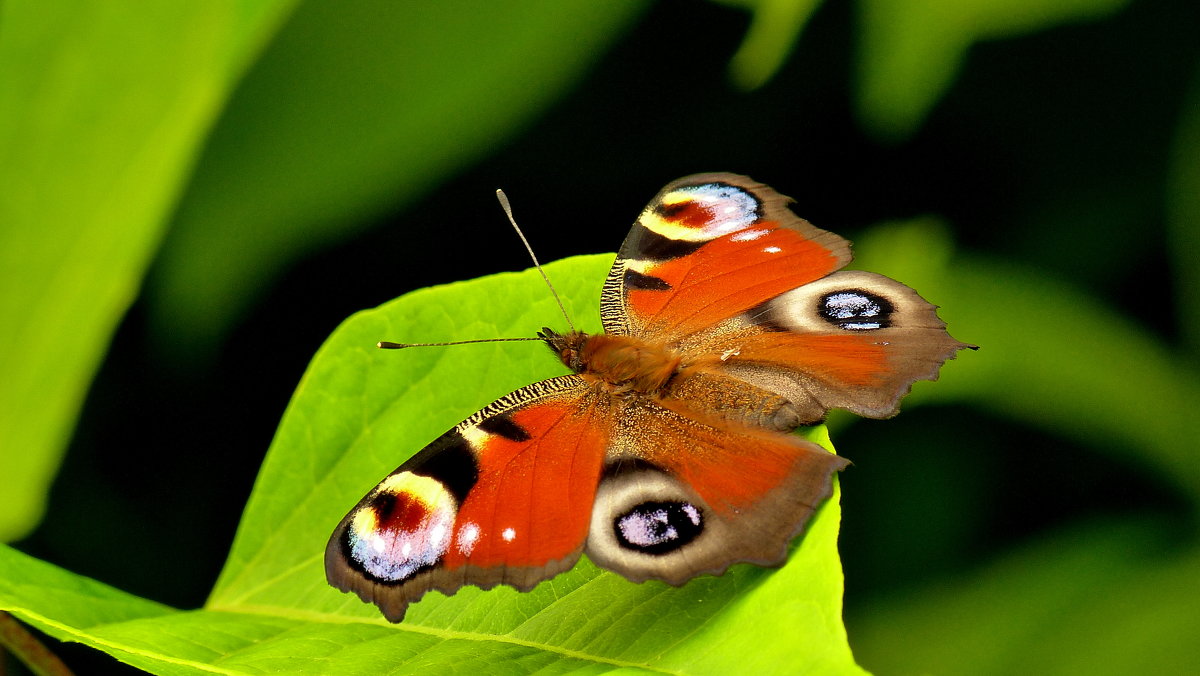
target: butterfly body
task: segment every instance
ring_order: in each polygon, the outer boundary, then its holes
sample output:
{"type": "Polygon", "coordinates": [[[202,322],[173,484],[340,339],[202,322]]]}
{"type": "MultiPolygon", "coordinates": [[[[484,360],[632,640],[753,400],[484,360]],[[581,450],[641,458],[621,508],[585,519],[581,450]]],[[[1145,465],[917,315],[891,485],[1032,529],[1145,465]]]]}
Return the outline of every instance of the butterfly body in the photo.
{"type": "Polygon", "coordinates": [[[557,333],[545,327],[539,334],[558,355],[563,363],[590,382],[601,383],[614,394],[627,392],[649,395],[659,391],[675,375],[683,358],[670,348],[629,337],[601,334],[591,335],[581,332],[557,333]]]}
{"type": "Polygon", "coordinates": [[[835,272],[850,259],[848,242],[794,216],[779,193],[739,175],[707,173],[670,183],[642,213],[618,254],[601,296],[602,334],[541,330],[540,336],[573,373],[532,384],[497,400],[444,434],[380,482],[337,526],[325,551],[329,583],[378,605],[389,620],[400,621],[408,605],[432,588],[451,593],[467,584],[486,588],[502,583],[524,590],[568,568],[585,552],[597,564],[636,582],[654,578],[678,585],[700,574],[719,574],[737,561],[776,566],[817,507],[831,494],[831,476],[848,462],[788,432],[819,421],[835,406],[874,418],[891,416],[915,379],[936,379],[939,366],[966,345],[949,337],[931,305],[899,282],[868,272],[835,272]]]}

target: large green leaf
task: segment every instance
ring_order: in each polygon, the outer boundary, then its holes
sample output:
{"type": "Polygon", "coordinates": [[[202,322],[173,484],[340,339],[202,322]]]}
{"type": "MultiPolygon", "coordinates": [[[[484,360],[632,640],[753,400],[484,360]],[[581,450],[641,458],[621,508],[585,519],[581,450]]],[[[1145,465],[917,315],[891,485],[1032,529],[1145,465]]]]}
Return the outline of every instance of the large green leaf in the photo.
{"type": "MultiPolygon", "coordinates": [[[[374,608],[325,584],[322,557],[325,541],[341,517],[372,485],[424,444],[489,401],[532,380],[561,373],[564,369],[541,344],[495,343],[388,353],[373,347],[380,338],[403,341],[530,335],[543,325],[563,326],[562,318],[537,273],[528,270],[418,291],[346,320],[319,351],[299,385],[263,467],[226,566],[205,610],[178,612],[141,602],[11,552],[7,578],[25,580],[20,587],[0,585],[0,606],[56,635],[94,645],[125,661],[164,673],[258,673],[269,670],[316,673],[369,673],[431,670],[450,673],[604,672],[621,667],[676,673],[786,672],[821,674],[863,674],[853,661],[841,622],[842,575],[836,547],[839,513],[837,494],[821,509],[784,567],[776,571],[740,564],[720,578],[704,577],[677,589],[658,583],[633,584],[586,562],[530,591],[464,589],[450,598],[434,592],[410,608],[405,622],[390,626],[374,608]],[[60,598],[54,590],[62,587],[89,589],[86,599],[60,598]],[[93,619],[108,611],[112,622],[93,619]]],[[[598,290],[613,256],[599,254],[546,266],[580,329],[598,330],[598,290]]],[[[809,437],[829,446],[823,428],[812,429],[809,437]]]]}
{"type": "Polygon", "coordinates": [[[20,537],[39,520],[47,489],[84,394],[116,324],[135,295],[198,144],[244,66],[290,4],[290,0],[217,0],[201,3],[152,3],[9,0],[0,4],[0,206],[0,398],[0,473],[6,486],[0,493],[0,542],[20,537]]]}
{"type": "Polygon", "coordinates": [[[309,0],[301,5],[238,89],[214,131],[177,215],[148,290],[152,318],[160,333],[195,343],[189,349],[211,347],[286,267],[302,257],[352,235],[385,212],[418,197],[450,175],[491,152],[565,91],[623,30],[644,4],[638,0],[597,3],[586,0],[507,0],[487,2],[378,2],[362,0],[309,0]]]}

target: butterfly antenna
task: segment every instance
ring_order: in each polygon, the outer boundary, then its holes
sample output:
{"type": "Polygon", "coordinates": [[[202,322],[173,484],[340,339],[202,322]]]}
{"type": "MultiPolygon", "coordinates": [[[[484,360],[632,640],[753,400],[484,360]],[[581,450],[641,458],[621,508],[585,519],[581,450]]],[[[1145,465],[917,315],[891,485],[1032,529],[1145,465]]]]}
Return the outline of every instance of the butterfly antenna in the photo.
{"type": "Polygon", "coordinates": [[[575,333],[575,328],[556,290],[538,261],[532,248],[522,231],[515,221],[509,201],[502,189],[496,189],[496,196],[507,216],[530,256],[533,263],[545,281],[566,320],[567,324],[571,331],[575,333]]]}
{"type": "Polygon", "coordinates": [[[496,338],[443,342],[413,343],[400,343],[385,341],[381,341],[377,343],[377,347],[383,349],[401,349],[413,347],[447,346],[477,343],[496,342],[531,341],[541,341],[545,339],[538,337],[518,337],[516,338],[496,338]]]}

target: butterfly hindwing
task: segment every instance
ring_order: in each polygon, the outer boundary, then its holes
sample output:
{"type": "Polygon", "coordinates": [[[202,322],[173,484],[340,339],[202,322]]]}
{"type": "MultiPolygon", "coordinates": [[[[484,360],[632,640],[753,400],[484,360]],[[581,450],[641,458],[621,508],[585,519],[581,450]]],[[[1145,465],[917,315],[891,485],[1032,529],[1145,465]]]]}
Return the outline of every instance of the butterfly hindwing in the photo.
{"type": "Polygon", "coordinates": [[[655,579],[678,585],[700,574],[719,574],[738,561],[777,566],[785,559],[788,543],[803,530],[814,511],[832,492],[831,476],[849,462],[802,438],[698,411],[679,401],[630,404],[621,411],[623,423],[615,434],[594,503],[586,553],[596,564],[636,581],[655,579]]]}
{"type": "Polygon", "coordinates": [[[332,585],[379,606],[390,621],[401,621],[407,606],[432,588],[449,594],[467,584],[488,588],[502,583],[524,590],[574,565],[586,541],[591,508],[607,444],[606,419],[592,406],[582,377],[570,375],[536,383],[506,396],[444,434],[387,477],[354,507],[336,528],[327,545],[325,559],[327,578],[332,585]]]}
{"type": "Polygon", "coordinates": [[[776,297],[744,314],[722,323],[722,330],[695,337],[687,341],[697,368],[709,368],[783,396],[797,407],[801,424],[819,422],[830,408],[842,408],[866,417],[885,418],[897,413],[900,401],[916,380],[936,380],[942,364],[961,349],[974,347],[951,338],[934,307],[905,285],[873,272],[841,271],[776,297]]]}

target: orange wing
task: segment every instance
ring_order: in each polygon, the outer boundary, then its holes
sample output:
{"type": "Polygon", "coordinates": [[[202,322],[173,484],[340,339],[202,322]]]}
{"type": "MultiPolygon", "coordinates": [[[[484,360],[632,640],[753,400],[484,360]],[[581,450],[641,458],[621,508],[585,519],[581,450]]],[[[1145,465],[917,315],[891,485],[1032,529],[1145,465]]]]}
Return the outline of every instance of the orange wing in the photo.
{"type": "Polygon", "coordinates": [[[594,504],[586,553],[595,563],[635,581],[658,579],[678,585],[700,574],[720,574],[737,561],[776,566],[786,558],[788,543],[801,532],[813,513],[832,494],[832,474],[848,465],[848,461],[796,436],[713,415],[684,400],[650,402],[634,400],[625,405],[594,504]]]}
{"type": "Polygon", "coordinates": [[[683,355],[683,366],[732,376],[793,401],[801,423],[819,422],[830,408],[844,408],[869,417],[890,417],[915,380],[936,379],[940,365],[968,345],[950,338],[933,307],[907,286],[873,273],[837,271],[851,260],[848,242],[795,216],[786,205],[792,200],[746,177],[729,174],[701,174],[672,182],[644,209],[622,247],[606,281],[600,309],[607,332],[667,345],[683,355]]]}
{"type": "Polygon", "coordinates": [[[695,369],[716,371],[783,396],[797,406],[799,423],[818,422],[830,408],[842,408],[867,417],[884,418],[894,415],[915,380],[937,380],[941,365],[962,349],[975,347],[951,338],[933,306],[908,287],[879,274],[856,271],[841,271],[783,294],[723,324],[722,329],[696,338],[684,346],[695,369]]]}
{"type": "Polygon", "coordinates": [[[391,622],[401,621],[408,605],[432,588],[451,594],[466,584],[487,588],[503,583],[525,590],[575,564],[588,533],[591,507],[608,441],[609,419],[598,413],[580,376],[571,375],[535,383],[500,399],[443,435],[388,476],[347,514],[331,536],[324,555],[329,584],[345,591],[354,591],[365,602],[376,603],[391,622]]]}
{"type": "Polygon", "coordinates": [[[821,278],[850,261],[849,244],[837,235],[815,227],[794,215],[786,206],[792,200],[751,179],[730,174],[702,174],[681,179],[666,186],[642,212],[623,245],[607,278],[600,305],[606,333],[666,341],[710,328],[784,292],[821,278]]]}

